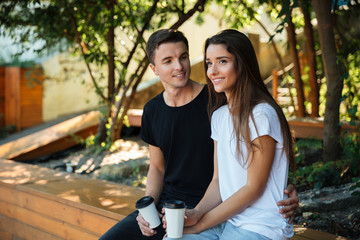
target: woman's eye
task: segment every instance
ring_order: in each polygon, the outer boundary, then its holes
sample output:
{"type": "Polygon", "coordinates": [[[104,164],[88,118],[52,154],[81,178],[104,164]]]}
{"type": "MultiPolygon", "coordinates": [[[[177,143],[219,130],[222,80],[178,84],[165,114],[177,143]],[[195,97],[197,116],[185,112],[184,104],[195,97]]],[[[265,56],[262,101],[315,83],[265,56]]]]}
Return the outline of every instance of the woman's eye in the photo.
{"type": "Polygon", "coordinates": [[[206,62],[207,67],[208,66],[211,66],[213,64],[210,62],[206,62]]]}
{"type": "Polygon", "coordinates": [[[224,64],[228,62],[225,60],[220,60],[219,62],[220,64],[224,64]]]}

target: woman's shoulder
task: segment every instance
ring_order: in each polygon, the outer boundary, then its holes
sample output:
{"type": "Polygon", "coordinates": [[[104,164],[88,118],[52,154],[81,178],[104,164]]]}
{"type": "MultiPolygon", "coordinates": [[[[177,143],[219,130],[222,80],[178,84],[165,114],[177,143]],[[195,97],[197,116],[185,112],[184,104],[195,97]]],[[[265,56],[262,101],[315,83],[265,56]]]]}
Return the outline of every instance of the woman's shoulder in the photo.
{"type": "Polygon", "coordinates": [[[220,115],[218,114],[223,114],[230,111],[229,110],[227,103],[226,105],[224,105],[215,110],[214,113],[215,114],[220,115]]]}
{"type": "Polygon", "coordinates": [[[265,102],[266,103],[260,103],[255,106],[252,111],[254,116],[259,115],[265,114],[266,115],[276,115],[276,111],[275,110],[270,104],[265,102]]]}
{"type": "Polygon", "coordinates": [[[229,114],[229,110],[228,105],[224,105],[215,110],[212,114],[212,120],[219,119],[223,119],[225,115],[229,114]]]}

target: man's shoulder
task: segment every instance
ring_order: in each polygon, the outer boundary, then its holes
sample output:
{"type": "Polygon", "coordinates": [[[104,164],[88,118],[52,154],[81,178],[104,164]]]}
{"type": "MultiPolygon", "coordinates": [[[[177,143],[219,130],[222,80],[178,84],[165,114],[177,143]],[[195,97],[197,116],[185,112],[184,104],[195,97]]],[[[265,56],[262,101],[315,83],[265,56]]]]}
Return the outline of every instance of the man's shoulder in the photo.
{"type": "Polygon", "coordinates": [[[157,95],[147,102],[144,106],[144,110],[151,108],[153,108],[157,106],[159,106],[159,105],[163,100],[162,96],[163,92],[163,91],[157,95]]]}

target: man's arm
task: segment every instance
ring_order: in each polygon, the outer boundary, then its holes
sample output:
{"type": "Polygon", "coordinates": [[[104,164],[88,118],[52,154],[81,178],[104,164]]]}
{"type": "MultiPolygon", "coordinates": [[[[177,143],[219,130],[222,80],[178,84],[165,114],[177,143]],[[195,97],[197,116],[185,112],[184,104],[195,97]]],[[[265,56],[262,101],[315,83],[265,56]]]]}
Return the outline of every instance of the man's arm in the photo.
{"type": "MultiPolygon", "coordinates": [[[[147,176],[147,181],[145,195],[153,197],[156,205],[158,203],[160,198],[163,187],[164,182],[165,162],[164,157],[162,151],[157,146],[149,145],[150,162],[149,169],[147,176]]],[[[148,223],[144,220],[140,213],[137,218],[138,224],[140,228],[143,235],[148,236],[153,236],[157,232],[150,228],[148,223]]]]}
{"type": "Polygon", "coordinates": [[[289,197],[286,199],[278,202],[277,205],[282,207],[279,211],[280,215],[281,213],[284,218],[289,218],[289,223],[292,223],[294,219],[295,215],[295,213],[299,205],[299,200],[297,192],[293,184],[289,184],[284,191],[289,197]]]}
{"type": "Polygon", "coordinates": [[[158,203],[163,187],[164,181],[163,183],[164,178],[165,168],[165,162],[163,154],[159,147],[153,146],[154,145],[149,145],[150,162],[149,169],[147,177],[146,192],[145,194],[148,196],[152,196],[154,199],[156,204],[158,203]]]}

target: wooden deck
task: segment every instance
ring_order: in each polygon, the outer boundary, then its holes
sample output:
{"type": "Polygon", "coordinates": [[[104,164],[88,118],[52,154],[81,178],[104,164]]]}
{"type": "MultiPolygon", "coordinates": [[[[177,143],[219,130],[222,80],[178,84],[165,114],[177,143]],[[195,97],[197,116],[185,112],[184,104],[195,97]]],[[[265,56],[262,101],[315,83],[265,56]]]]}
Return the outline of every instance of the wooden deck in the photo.
{"type": "MultiPolygon", "coordinates": [[[[20,163],[9,160],[0,160],[0,240],[16,239],[35,240],[57,240],[61,239],[88,240],[97,239],[108,229],[135,209],[135,201],[144,195],[144,191],[134,188],[100,180],[90,179],[76,174],[61,172],[28,164],[20,163]]],[[[298,240],[340,240],[347,239],[322,232],[295,226],[295,236],[291,239],[298,240]]]]}

